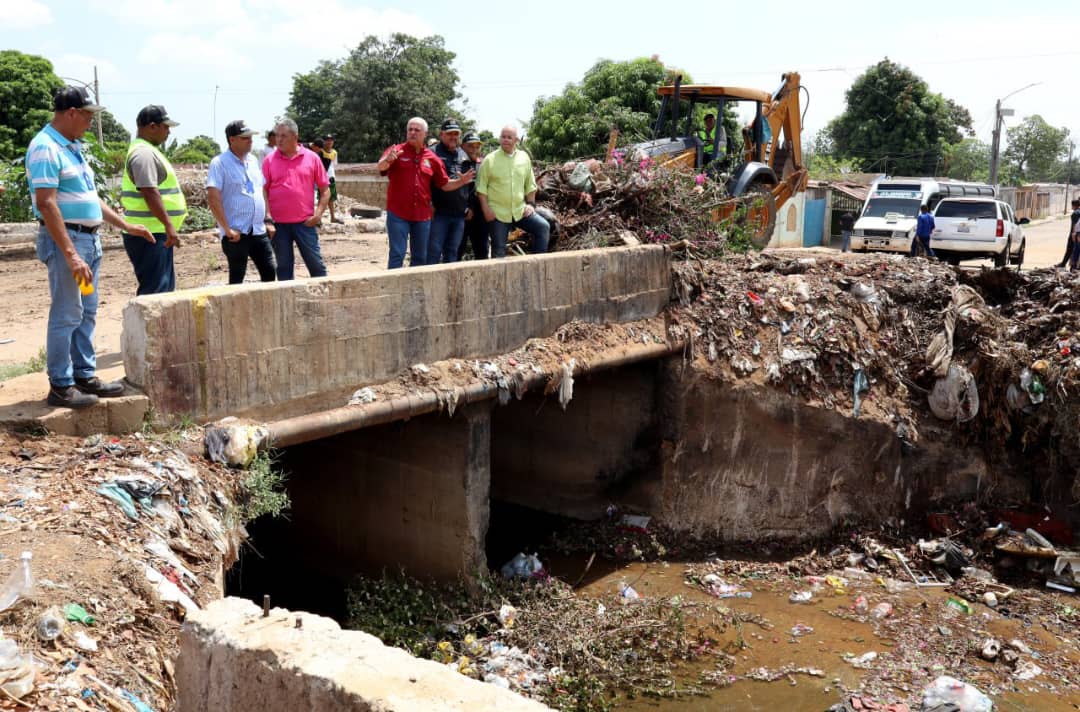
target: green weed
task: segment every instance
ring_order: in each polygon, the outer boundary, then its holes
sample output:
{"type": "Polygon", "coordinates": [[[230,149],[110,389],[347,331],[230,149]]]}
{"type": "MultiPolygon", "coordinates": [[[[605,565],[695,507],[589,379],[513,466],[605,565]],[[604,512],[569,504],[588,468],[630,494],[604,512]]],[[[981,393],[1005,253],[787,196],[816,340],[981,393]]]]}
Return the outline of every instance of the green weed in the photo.
{"type": "Polygon", "coordinates": [[[9,379],[24,375],[43,371],[46,363],[46,351],[43,346],[36,356],[24,363],[0,366],[0,381],[9,379]]]}

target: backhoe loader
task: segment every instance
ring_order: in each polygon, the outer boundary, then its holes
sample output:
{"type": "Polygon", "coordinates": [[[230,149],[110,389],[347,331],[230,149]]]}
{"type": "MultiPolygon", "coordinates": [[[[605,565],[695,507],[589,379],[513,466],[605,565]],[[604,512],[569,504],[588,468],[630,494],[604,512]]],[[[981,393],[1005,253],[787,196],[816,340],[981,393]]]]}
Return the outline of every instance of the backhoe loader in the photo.
{"type": "Polygon", "coordinates": [[[660,166],[678,170],[703,171],[715,177],[725,176],[727,192],[732,197],[713,208],[713,219],[718,221],[741,220],[750,227],[752,245],[764,248],[772,237],[778,210],[795,194],[805,190],[808,177],[801,152],[800,75],[794,71],[782,76],[782,84],[774,93],[746,88],[703,85],[681,85],[681,75],[670,85],[660,87],[661,107],[653,129],[653,140],[632,146],[629,155],[651,158],[660,166]],[[708,152],[696,132],[697,107],[703,105],[722,119],[726,104],[732,102],[755,102],[754,120],[742,130],[742,145],[723,135],[722,122],[718,120],[712,150],[708,152]],[[705,163],[710,154],[718,159],[705,163]]]}

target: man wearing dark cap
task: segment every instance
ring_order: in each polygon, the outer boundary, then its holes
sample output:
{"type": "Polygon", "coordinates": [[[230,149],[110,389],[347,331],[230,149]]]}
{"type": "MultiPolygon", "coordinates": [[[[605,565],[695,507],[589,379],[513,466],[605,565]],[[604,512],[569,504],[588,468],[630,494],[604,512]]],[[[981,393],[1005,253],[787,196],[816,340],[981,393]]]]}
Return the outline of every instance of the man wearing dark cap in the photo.
{"type": "MultiPolygon", "coordinates": [[[[432,196],[434,214],[431,225],[426,264],[437,264],[457,261],[462,240],[469,198],[474,185],[470,182],[452,191],[433,191],[432,196]]],[[[475,166],[465,166],[469,162],[468,155],[458,145],[462,130],[455,119],[446,119],[440,129],[440,140],[433,150],[436,156],[442,161],[448,176],[453,180],[475,166]]]]}
{"type": "MultiPolygon", "coordinates": [[[[458,260],[462,259],[468,243],[472,248],[474,259],[487,259],[489,251],[489,241],[488,225],[484,217],[475,188],[475,183],[468,185],[469,191],[469,199],[468,208],[465,215],[465,238],[461,242],[458,253],[458,260]]],[[[478,170],[483,160],[483,142],[475,132],[470,132],[465,135],[462,145],[468,159],[462,168],[478,170]]]]}
{"type": "Polygon", "coordinates": [[[248,258],[253,261],[263,282],[275,281],[276,264],[271,241],[275,227],[267,222],[266,202],[263,193],[264,178],[258,161],[251,152],[253,131],[243,120],[235,120],[226,125],[227,149],[211,160],[206,183],[208,205],[217,222],[223,251],[229,266],[229,284],[240,284],[244,281],[248,258]]]}
{"type": "Polygon", "coordinates": [[[103,221],[145,241],[154,239],[145,227],[127,222],[104,202],[96,192],[93,170],[83,155],[81,137],[90,127],[94,117],[103,107],[92,103],[85,88],[66,86],[54,95],[54,118],[30,142],[24,159],[34,214],[40,224],[36,248],[38,257],[47,267],[51,301],[49,310],[46,346],[46,368],[50,384],[47,402],[52,405],[76,408],[92,405],[101,397],[120,396],[124,389],[120,383],[104,383],[96,375],[96,359],[93,340],[98,302],[98,279],[102,253],[98,230],[103,221]]]}
{"type": "Polygon", "coordinates": [[[170,129],[178,124],[169,117],[164,107],[159,105],[148,105],[139,112],[136,119],[137,133],[128,150],[122,182],[121,203],[129,222],[146,226],[154,236],[155,242],[150,244],[129,234],[123,235],[124,247],[134,268],[138,284],[137,295],[171,292],[175,289],[175,278],[173,248],[179,245],[179,230],[187,213],[186,201],[173,168],[159,147],[164,145],[170,133],[170,129]]]}

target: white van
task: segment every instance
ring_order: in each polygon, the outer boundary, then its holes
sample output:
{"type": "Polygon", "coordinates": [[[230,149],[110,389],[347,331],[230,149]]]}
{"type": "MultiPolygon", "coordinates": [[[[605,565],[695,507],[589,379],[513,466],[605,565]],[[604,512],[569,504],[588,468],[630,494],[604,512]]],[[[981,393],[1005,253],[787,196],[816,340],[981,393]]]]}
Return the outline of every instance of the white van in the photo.
{"type": "Polygon", "coordinates": [[[929,178],[908,178],[882,177],[873,183],[859,218],[855,223],[851,241],[851,249],[861,251],[875,250],[908,253],[915,233],[916,220],[922,205],[926,205],[931,212],[943,198],[973,196],[996,197],[995,187],[985,184],[967,183],[929,178]]]}

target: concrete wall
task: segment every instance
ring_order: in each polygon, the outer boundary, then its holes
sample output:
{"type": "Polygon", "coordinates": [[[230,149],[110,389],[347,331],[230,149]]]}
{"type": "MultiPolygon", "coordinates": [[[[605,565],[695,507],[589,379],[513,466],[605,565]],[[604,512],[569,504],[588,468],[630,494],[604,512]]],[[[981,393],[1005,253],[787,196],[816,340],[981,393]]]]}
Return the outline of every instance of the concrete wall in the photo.
{"type": "Polygon", "coordinates": [[[769,243],[769,247],[803,247],[803,221],[806,196],[805,192],[800,192],[788,199],[777,211],[776,224],[773,236],[769,243]]]}
{"type": "Polygon", "coordinates": [[[662,431],[662,488],[652,507],[664,523],[675,529],[742,542],[810,539],[828,533],[846,520],[879,522],[922,515],[931,503],[977,496],[981,488],[994,487],[995,496],[1024,498],[1026,482],[994,472],[979,450],[957,447],[953,436],[944,428],[931,439],[932,427],[919,427],[924,436],[913,453],[905,453],[891,425],[850,417],[850,413],[815,408],[772,388],[750,385],[737,388],[712,380],[691,368],[684,374],[676,362],[667,369],[660,423],[662,431]]]}
{"type": "Polygon", "coordinates": [[[655,435],[652,431],[654,417],[657,362],[649,362],[576,379],[573,398],[563,412],[555,396],[531,395],[495,410],[492,426],[492,497],[553,514],[589,519],[601,516],[623,481],[656,471],[655,435]]]}
{"type": "Polygon", "coordinates": [[[484,540],[488,527],[490,472],[490,402],[459,409],[453,418],[434,414],[403,422],[366,429],[287,449],[281,464],[286,471],[292,472],[288,485],[292,501],[287,537],[295,549],[291,553],[320,575],[345,582],[360,572],[374,573],[403,567],[415,575],[450,580],[485,569],[484,540]]]}
{"type": "Polygon", "coordinates": [[[336,183],[339,194],[346,196],[370,206],[386,209],[386,195],[388,180],[377,175],[373,176],[367,175],[344,175],[339,173],[336,179],[336,183]]]}
{"type": "Polygon", "coordinates": [[[178,712],[296,712],[310,710],[321,712],[477,712],[485,709],[506,712],[541,712],[550,708],[495,686],[465,677],[437,663],[413,658],[403,650],[383,645],[378,639],[360,631],[343,631],[333,620],[306,613],[293,613],[276,607],[265,619],[256,605],[245,599],[229,598],[216,601],[189,617],[182,628],[176,671],[178,712]]]}
{"type": "Polygon", "coordinates": [[[135,298],[124,309],[122,348],[127,379],[146,392],[158,414],[213,419],[234,413],[272,419],[281,404],[331,393],[335,399],[321,405],[341,405],[341,392],[386,379],[412,364],[454,357],[476,357],[507,352],[534,337],[547,336],[574,318],[596,323],[628,321],[657,315],[668,304],[671,281],[668,252],[658,245],[560,253],[289,282],[203,289],[135,298]]]}

